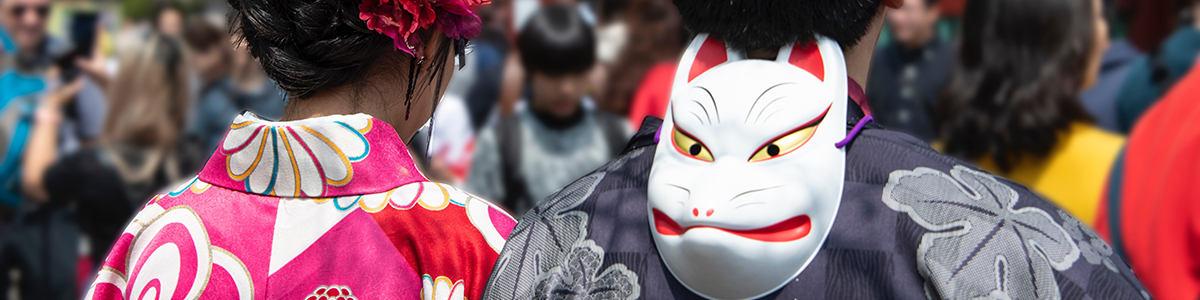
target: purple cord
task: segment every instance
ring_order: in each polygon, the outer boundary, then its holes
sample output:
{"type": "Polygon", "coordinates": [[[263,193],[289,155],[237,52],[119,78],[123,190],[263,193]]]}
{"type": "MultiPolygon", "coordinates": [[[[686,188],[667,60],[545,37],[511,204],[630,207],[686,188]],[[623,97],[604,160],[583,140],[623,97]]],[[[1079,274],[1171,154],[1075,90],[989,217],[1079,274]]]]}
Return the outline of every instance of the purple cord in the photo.
{"type": "Polygon", "coordinates": [[[845,139],[835,144],[836,148],[842,148],[849,144],[861,131],[864,126],[868,123],[874,120],[872,116],[868,115],[861,119],[849,133],[845,139]]]}
{"type": "Polygon", "coordinates": [[[662,129],[663,126],[660,126],[657,130],[655,135],[654,138],[655,143],[659,143],[662,129]]]}

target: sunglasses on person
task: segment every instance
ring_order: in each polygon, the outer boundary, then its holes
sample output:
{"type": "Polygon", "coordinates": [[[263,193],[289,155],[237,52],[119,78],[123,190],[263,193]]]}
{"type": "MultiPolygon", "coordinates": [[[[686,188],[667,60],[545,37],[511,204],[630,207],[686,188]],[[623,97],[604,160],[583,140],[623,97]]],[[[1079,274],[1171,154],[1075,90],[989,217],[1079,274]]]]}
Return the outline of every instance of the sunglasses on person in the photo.
{"type": "Polygon", "coordinates": [[[48,5],[29,6],[23,5],[19,5],[13,7],[10,12],[13,17],[19,17],[23,16],[26,12],[34,12],[40,17],[44,18],[49,15],[50,10],[50,6],[48,5]]]}

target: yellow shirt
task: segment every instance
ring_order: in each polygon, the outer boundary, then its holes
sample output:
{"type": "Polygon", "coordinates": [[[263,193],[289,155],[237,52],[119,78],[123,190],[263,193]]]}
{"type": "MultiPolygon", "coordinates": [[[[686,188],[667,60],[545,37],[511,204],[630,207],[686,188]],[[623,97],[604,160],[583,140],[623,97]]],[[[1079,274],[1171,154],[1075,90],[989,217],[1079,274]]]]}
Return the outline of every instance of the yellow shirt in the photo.
{"type": "Polygon", "coordinates": [[[1023,185],[1029,188],[1085,224],[1093,224],[1100,199],[1106,185],[1111,167],[1122,149],[1125,142],[1124,136],[1108,132],[1086,123],[1076,123],[1071,125],[1066,134],[1062,135],[1057,146],[1045,158],[1033,159],[1025,159],[1014,166],[1010,172],[1002,173],[990,158],[978,161],[979,167],[1023,185]]]}

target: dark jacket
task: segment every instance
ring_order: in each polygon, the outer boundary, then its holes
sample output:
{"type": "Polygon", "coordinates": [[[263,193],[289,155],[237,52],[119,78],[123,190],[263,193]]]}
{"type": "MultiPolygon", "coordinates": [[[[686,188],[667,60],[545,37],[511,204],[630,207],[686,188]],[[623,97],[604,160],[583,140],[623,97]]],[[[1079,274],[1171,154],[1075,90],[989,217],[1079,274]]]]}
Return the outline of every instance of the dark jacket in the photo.
{"type": "MultiPolygon", "coordinates": [[[[762,299],[940,299],[939,293],[958,289],[960,299],[974,287],[989,290],[998,285],[1013,298],[1062,299],[1143,299],[1145,293],[1127,265],[1107,248],[1094,248],[1105,243],[1092,231],[1025,188],[1004,179],[993,177],[967,164],[938,153],[919,140],[903,134],[882,130],[877,127],[864,130],[848,147],[843,196],[830,235],[814,259],[791,283],[762,299]],[[951,225],[970,222],[971,227],[954,226],[935,231],[920,224],[951,225]],[[932,265],[930,274],[924,274],[917,267],[921,264],[932,265]],[[906,207],[907,214],[891,207],[906,207]],[[926,260],[918,262],[919,252],[926,260]]],[[[648,119],[626,149],[625,154],[545,200],[523,217],[509,237],[490,279],[483,299],[571,298],[578,299],[699,299],[670,274],[655,248],[647,213],[647,184],[655,150],[654,135],[662,120],[648,119]]],[[[849,120],[853,125],[863,114],[853,107],[849,120]]]]}

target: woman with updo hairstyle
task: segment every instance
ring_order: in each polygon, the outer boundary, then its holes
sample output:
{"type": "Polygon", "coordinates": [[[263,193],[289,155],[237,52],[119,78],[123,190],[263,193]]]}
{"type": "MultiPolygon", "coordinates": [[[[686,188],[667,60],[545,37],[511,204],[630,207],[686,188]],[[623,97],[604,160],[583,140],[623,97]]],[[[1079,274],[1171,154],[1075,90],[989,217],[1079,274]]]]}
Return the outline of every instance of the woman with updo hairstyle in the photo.
{"type": "Polygon", "coordinates": [[[1080,92],[1096,83],[1102,55],[1108,44],[1108,30],[1099,0],[978,0],[967,2],[957,63],[939,106],[940,138],[948,154],[974,162],[982,168],[1031,188],[1085,224],[1091,224],[1110,168],[1124,143],[1124,138],[1097,128],[1079,100],[1080,92]]]}
{"type": "Polygon", "coordinates": [[[160,299],[478,299],[499,252],[515,222],[507,213],[488,202],[447,185],[431,182],[416,168],[405,144],[431,117],[456,65],[463,65],[465,43],[480,32],[480,20],[472,11],[482,0],[230,0],[233,34],[240,37],[266,74],[289,94],[282,121],[266,120],[248,112],[233,117],[227,134],[196,177],[151,199],[132,220],[112,248],[86,299],[139,299],[151,294],[160,299]]]}

